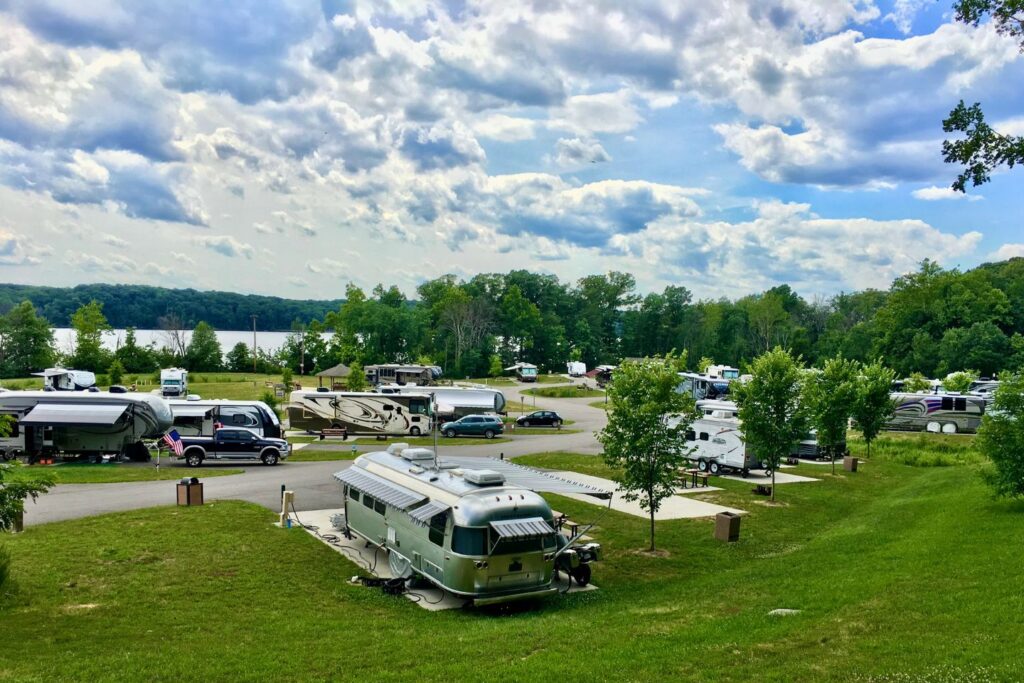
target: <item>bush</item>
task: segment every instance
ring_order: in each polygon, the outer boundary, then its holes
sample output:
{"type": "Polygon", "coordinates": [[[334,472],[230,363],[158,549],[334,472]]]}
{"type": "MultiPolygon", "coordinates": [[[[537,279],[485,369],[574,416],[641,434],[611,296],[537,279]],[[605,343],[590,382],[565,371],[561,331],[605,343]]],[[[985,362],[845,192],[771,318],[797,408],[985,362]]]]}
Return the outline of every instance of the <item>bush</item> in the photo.
{"type": "Polygon", "coordinates": [[[278,403],[278,399],[273,391],[265,390],[261,396],[260,400],[268,405],[272,410],[276,410],[278,403]]]}

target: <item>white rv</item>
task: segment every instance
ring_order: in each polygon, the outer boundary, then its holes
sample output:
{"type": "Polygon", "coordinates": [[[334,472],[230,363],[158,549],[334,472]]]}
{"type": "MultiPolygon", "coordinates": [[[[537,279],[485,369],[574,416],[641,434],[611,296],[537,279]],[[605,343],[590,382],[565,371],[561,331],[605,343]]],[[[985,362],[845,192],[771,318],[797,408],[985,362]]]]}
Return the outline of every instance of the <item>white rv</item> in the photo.
{"type": "Polygon", "coordinates": [[[84,391],[94,389],[96,384],[96,378],[94,373],[87,371],[81,371],[56,367],[44,369],[44,371],[32,374],[43,378],[44,390],[51,391],[84,391]]]}
{"type": "Polygon", "coordinates": [[[244,428],[264,438],[283,438],[281,426],[277,413],[262,401],[239,401],[222,399],[212,400],[190,399],[175,399],[168,402],[172,411],[174,427],[182,437],[189,436],[212,436],[220,428],[244,428]]]}
{"type": "Polygon", "coordinates": [[[165,397],[186,397],[188,388],[187,379],[188,374],[187,370],[179,368],[161,369],[160,381],[161,385],[161,395],[165,397]]]}
{"type": "Polygon", "coordinates": [[[740,372],[738,368],[725,365],[709,365],[706,372],[709,377],[714,378],[728,380],[738,379],[740,376],[740,372]]]}
{"type": "Polygon", "coordinates": [[[113,454],[126,456],[134,460],[148,460],[149,452],[142,440],[160,438],[172,425],[172,415],[167,402],[153,394],[91,392],[60,393],[52,391],[13,391],[0,393],[0,413],[12,416],[16,423],[16,433],[2,443],[5,457],[25,455],[31,460],[42,455],[67,455],[97,457],[113,454]]]}
{"type": "Polygon", "coordinates": [[[430,406],[432,399],[429,394],[384,394],[365,392],[339,392],[298,390],[291,393],[288,408],[290,428],[312,432],[321,432],[326,429],[344,430],[347,435],[408,436],[427,435],[431,428],[430,406]]]}
{"type": "Polygon", "coordinates": [[[536,365],[530,363],[518,362],[513,365],[503,369],[507,372],[514,372],[517,379],[522,382],[536,382],[538,377],[538,369],[536,365]]]}
{"type": "Polygon", "coordinates": [[[586,375],[587,371],[587,367],[585,363],[578,361],[569,361],[567,364],[567,374],[571,377],[582,377],[586,375]]]}
{"type": "Polygon", "coordinates": [[[470,414],[489,413],[505,414],[506,398],[501,391],[481,386],[471,387],[426,387],[390,385],[377,387],[376,392],[383,394],[428,394],[433,398],[435,418],[441,420],[456,419],[470,414]]]}
{"type": "Polygon", "coordinates": [[[941,393],[894,393],[890,395],[894,403],[894,413],[886,424],[886,428],[892,430],[942,432],[942,433],[975,432],[980,425],[986,406],[986,398],[982,396],[941,393]]]}

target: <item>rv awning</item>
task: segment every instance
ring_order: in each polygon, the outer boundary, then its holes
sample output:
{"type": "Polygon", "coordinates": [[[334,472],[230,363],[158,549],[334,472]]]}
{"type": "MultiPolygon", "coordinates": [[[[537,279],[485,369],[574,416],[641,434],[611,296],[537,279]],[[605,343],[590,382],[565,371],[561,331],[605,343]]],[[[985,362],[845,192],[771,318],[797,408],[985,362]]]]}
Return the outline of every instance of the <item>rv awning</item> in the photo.
{"type": "Polygon", "coordinates": [[[24,425],[49,425],[62,424],[85,425],[113,425],[126,412],[128,404],[108,404],[90,405],[79,403],[60,404],[56,403],[50,404],[38,404],[21,418],[20,423],[24,425]]]}
{"type": "Polygon", "coordinates": [[[507,483],[542,493],[573,494],[589,495],[601,499],[611,499],[612,492],[535,469],[504,460],[469,456],[445,456],[442,462],[455,464],[466,469],[491,469],[504,475],[507,483]]]}
{"type": "Polygon", "coordinates": [[[502,539],[520,539],[552,534],[556,531],[542,518],[537,517],[515,520],[493,521],[489,524],[498,534],[502,539]]]}
{"type": "Polygon", "coordinates": [[[174,418],[183,417],[203,417],[209,414],[214,408],[213,406],[178,406],[176,405],[172,407],[172,411],[174,418]]]}
{"type": "Polygon", "coordinates": [[[430,502],[409,512],[410,516],[419,523],[427,524],[432,517],[438,514],[449,510],[450,506],[444,503],[436,501],[430,501],[430,502]]]}
{"type": "Polygon", "coordinates": [[[427,496],[423,495],[401,486],[388,481],[383,478],[356,467],[352,467],[346,470],[335,473],[334,477],[339,481],[354,487],[380,500],[386,504],[404,511],[414,504],[427,500],[427,496]]]}

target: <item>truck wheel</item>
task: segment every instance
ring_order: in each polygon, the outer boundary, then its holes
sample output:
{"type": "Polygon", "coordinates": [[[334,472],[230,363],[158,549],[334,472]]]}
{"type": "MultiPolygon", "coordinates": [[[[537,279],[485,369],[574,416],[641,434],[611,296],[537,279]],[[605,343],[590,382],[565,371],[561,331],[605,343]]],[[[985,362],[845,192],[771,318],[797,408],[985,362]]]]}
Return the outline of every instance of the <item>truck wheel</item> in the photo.
{"type": "Polygon", "coordinates": [[[410,433],[411,436],[417,437],[421,435],[421,431],[419,427],[415,426],[411,428],[410,433]]]}
{"type": "Polygon", "coordinates": [[[699,471],[703,472],[707,471],[708,467],[708,465],[707,461],[703,460],[699,460],[697,466],[699,471]]]}
{"type": "Polygon", "coordinates": [[[278,464],[279,456],[277,451],[271,450],[262,454],[261,459],[264,465],[271,466],[278,464]]]}
{"type": "Polygon", "coordinates": [[[493,430],[486,430],[484,433],[484,437],[487,439],[493,439],[495,435],[495,434],[493,430]]]}
{"type": "Polygon", "coordinates": [[[581,564],[571,571],[571,575],[578,585],[582,587],[586,586],[589,582],[591,578],[591,569],[589,564],[581,564]]]}
{"type": "Polygon", "coordinates": [[[451,429],[449,429],[444,431],[444,436],[448,438],[454,438],[456,435],[455,431],[451,429]]]}
{"type": "Polygon", "coordinates": [[[710,465],[710,472],[715,475],[719,474],[721,470],[719,463],[713,461],[710,465]]]}
{"type": "Polygon", "coordinates": [[[190,451],[185,454],[185,461],[187,466],[195,468],[201,466],[204,458],[202,453],[198,451],[190,451]]]}

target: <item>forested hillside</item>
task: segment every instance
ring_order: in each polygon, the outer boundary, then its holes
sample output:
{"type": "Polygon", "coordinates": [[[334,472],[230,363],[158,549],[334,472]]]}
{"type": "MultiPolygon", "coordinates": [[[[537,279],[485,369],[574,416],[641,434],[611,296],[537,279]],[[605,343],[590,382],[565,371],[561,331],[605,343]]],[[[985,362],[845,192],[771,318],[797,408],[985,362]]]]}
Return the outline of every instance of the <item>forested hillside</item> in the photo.
{"type": "Polygon", "coordinates": [[[273,297],[223,292],[130,285],[88,284],[69,288],[0,284],[0,314],[5,314],[22,301],[28,300],[34,305],[38,313],[56,327],[69,327],[72,314],[80,307],[94,300],[103,304],[103,310],[110,324],[116,328],[160,329],[160,317],[175,316],[190,328],[203,319],[215,328],[226,330],[249,329],[252,325],[251,315],[257,314],[257,328],[264,331],[289,331],[292,321],[320,318],[340,305],[340,301],[293,300],[273,297]]]}

